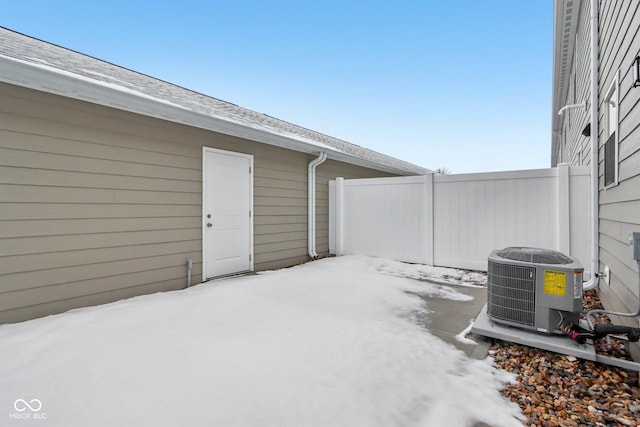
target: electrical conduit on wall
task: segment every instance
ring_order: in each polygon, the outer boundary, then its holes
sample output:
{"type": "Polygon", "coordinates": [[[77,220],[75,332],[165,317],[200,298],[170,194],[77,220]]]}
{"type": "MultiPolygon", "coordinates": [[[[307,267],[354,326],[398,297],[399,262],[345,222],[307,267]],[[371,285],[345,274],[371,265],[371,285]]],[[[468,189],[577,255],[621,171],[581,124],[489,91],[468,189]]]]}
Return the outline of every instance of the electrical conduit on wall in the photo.
{"type": "Polygon", "coordinates": [[[316,170],[317,166],[323,163],[327,158],[327,154],[323,151],[319,156],[308,164],[308,254],[313,259],[318,257],[316,250],[316,237],[315,216],[316,196],[316,170]]]}

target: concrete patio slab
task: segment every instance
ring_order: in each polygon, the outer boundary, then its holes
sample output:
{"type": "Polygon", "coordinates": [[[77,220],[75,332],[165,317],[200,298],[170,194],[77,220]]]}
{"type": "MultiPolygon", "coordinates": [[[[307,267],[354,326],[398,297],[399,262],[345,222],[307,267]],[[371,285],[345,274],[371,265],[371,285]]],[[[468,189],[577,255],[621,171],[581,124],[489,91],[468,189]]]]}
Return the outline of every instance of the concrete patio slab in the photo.
{"type": "Polygon", "coordinates": [[[444,341],[453,345],[464,352],[470,357],[483,360],[488,354],[490,340],[477,335],[468,335],[467,339],[475,341],[477,344],[465,343],[455,337],[468,327],[471,321],[475,319],[486,303],[486,287],[475,287],[447,284],[458,292],[471,296],[474,300],[468,301],[456,301],[448,299],[420,296],[427,302],[428,312],[424,323],[430,332],[444,341]]]}

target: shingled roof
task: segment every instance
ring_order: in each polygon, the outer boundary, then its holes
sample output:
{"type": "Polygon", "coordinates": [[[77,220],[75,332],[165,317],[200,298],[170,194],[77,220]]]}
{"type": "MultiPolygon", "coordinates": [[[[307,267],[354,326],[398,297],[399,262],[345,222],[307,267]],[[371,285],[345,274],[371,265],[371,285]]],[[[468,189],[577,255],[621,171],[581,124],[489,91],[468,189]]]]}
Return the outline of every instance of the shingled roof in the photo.
{"type": "Polygon", "coordinates": [[[271,117],[134,71],[0,27],[0,81],[99,104],[124,110],[198,127],[312,154],[326,152],[329,158],[376,169],[404,175],[426,174],[432,171],[407,162],[271,117]]]}

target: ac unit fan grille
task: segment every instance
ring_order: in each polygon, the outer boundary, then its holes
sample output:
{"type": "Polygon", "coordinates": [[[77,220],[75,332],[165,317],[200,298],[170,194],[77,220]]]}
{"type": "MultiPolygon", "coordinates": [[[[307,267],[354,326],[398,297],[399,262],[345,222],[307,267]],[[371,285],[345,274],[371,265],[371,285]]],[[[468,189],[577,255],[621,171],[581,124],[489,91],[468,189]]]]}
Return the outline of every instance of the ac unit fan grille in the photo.
{"type": "Polygon", "coordinates": [[[502,264],[489,261],[488,266],[488,314],[493,318],[525,325],[533,326],[535,321],[535,267],[502,264]]]}

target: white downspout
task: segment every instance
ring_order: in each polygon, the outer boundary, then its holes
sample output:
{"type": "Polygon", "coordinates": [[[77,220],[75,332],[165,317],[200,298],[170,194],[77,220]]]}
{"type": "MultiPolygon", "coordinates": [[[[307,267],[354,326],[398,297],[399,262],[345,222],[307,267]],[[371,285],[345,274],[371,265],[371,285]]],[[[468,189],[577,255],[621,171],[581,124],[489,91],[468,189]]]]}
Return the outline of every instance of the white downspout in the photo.
{"type": "Polygon", "coordinates": [[[558,114],[558,116],[562,115],[566,110],[578,108],[584,108],[586,112],[587,107],[587,103],[585,100],[583,103],[566,105],[559,110],[557,114],[558,114]]]}
{"type": "Polygon", "coordinates": [[[591,214],[592,228],[592,272],[590,280],[583,284],[583,290],[590,290],[596,288],[599,283],[599,220],[598,216],[599,202],[598,152],[599,148],[598,139],[599,128],[598,123],[598,14],[598,0],[591,0],[591,26],[590,30],[591,44],[591,179],[592,191],[591,195],[592,207],[591,214]]]}
{"type": "Polygon", "coordinates": [[[316,246],[316,233],[315,220],[316,216],[315,212],[316,198],[316,176],[315,171],[317,166],[324,162],[327,158],[327,154],[323,151],[319,156],[308,164],[308,253],[311,258],[314,259],[318,257],[315,246],[316,246]]]}

